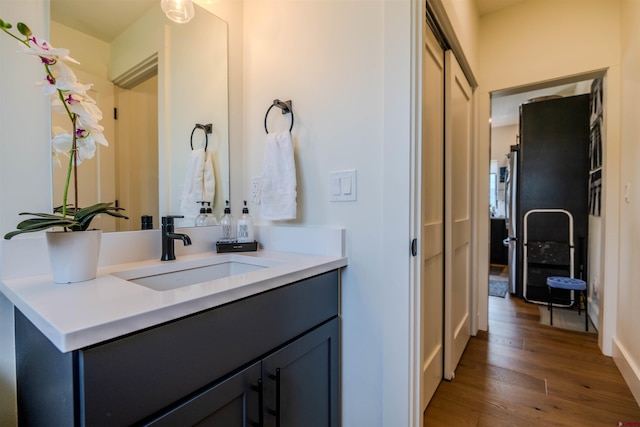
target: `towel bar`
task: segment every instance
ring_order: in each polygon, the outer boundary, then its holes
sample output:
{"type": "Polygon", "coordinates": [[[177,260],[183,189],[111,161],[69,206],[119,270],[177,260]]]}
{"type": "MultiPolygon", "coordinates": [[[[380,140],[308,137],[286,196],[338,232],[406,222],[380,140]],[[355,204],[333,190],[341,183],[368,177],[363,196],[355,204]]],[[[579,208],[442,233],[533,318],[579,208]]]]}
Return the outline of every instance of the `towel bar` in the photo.
{"type": "Polygon", "coordinates": [[[274,106],[282,109],[282,114],[286,114],[291,113],[291,123],[289,131],[291,132],[294,122],[294,115],[292,109],[292,101],[290,100],[283,102],[278,99],[275,99],[268,109],[265,115],[264,124],[265,130],[268,135],[267,118],[269,113],[274,106]]]}

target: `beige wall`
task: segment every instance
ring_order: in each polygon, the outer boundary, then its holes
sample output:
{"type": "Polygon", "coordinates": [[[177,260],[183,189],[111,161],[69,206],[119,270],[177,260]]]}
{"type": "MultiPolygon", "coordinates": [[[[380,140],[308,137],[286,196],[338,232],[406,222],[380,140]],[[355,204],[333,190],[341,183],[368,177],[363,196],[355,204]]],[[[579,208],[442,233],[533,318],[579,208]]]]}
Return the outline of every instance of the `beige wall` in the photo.
{"type": "Polygon", "coordinates": [[[638,337],[638,325],[640,325],[640,285],[640,265],[638,261],[640,254],[640,173],[637,168],[640,163],[640,143],[638,139],[640,132],[640,54],[640,3],[636,0],[627,0],[623,2],[622,19],[622,67],[623,89],[622,93],[621,162],[620,175],[622,191],[620,210],[620,274],[617,319],[617,329],[615,357],[635,395],[636,400],[640,402],[640,341],[638,337]]]}
{"type": "Polygon", "coordinates": [[[478,42],[479,18],[476,6],[475,1],[463,0],[432,0],[435,2],[441,2],[454,30],[457,38],[464,53],[465,58],[476,78],[477,78],[478,62],[478,42]]]}
{"type": "Polygon", "coordinates": [[[511,7],[483,16],[480,25],[479,59],[481,87],[486,91],[517,87],[620,65],[619,29],[620,9],[618,0],[526,0],[511,7]]]}

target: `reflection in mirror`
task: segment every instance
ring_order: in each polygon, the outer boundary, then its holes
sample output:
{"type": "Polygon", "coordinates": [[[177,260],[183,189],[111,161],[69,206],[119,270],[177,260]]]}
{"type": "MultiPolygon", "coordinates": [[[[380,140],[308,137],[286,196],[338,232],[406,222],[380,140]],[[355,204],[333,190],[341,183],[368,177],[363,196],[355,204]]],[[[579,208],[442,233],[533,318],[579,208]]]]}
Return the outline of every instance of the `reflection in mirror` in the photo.
{"type": "MultiPolygon", "coordinates": [[[[105,231],[140,230],[142,215],[152,215],[154,228],[159,226],[160,216],[184,214],[186,218],[177,226],[193,226],[198,206],[188,211],[181,210],[180,205],[191,149],[191,133],[196,123],[213,123],[212,133],[208,135],[207,151],[213,160],[215,187],[212,203],[214,216],[220,217],[229,194],[227,24],[209,12],[196,5],[196,16],[190,23],[181,25],[170,21],[162,14],[159,0],[143,0],[120,2],[97,0],[51,0],[51,42],[54,46],[68,48],[81,65],[73,68],[82,83],[93,83],[92,94],[103,114],[103,124],[110,147],[99,147],[95,158],[81,164],[78,177],[81,205],[116,200],[129,217],[130,221],[117,221],[104,215],[92,224],[105,231]]],[[[64,179],[64,171],[54,166],[53,176],[54,206],[63,198],[55,192],[63,186],[56,183],[64,179]]],[[[204,146],[206,136],[201,131],[193,135],[193,148],[204,146]]],[[[53,126],[60,117],[54,113],[52,119],[53,126]]]]}
{"type": "Polygon", "coordinates": [[[490,216],[494,217],[498,215],[498,165],[496,160],[491,160],[490,166],[489,187],[489,200],[490,216]]]}

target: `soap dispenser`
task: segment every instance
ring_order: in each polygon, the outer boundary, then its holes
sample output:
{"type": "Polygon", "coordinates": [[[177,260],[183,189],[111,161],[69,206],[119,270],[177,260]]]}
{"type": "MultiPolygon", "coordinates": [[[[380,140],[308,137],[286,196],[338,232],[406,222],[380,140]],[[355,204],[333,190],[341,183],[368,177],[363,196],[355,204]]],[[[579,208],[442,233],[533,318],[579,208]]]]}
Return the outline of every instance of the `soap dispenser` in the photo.
{"type": "Polygon", "coordinates": [[[241,216],[238,220],[237,225],[237,238],[238,242],[245,243],[250,242],[254,242],[254,230],[252,218],[249,214],[249,212],[246,201],[244,201],[244,205],[241,216]]]}
{"type": "Polygon", "coordinates": [[[224,211],[224,214],[219,223],[222,225],[222,240],[227,241],[231,241],[235,240],[236,236],[236,225],[230,209],[229,202],[227,199],[226,204],[224,211]]]}
{"type": "Polygon", "coordinates": [[[211,207],[211,202],[206,202],[208,206],[207,205],[206,212],[206,221],[208,226],[218,225],[218,222],[215,216],[211,207]]]}
{"type": "Polygon", "coordinates": [[[201,204],[201,207],[198,215],[195,220],[195,225],[196,227],[200,226],[204,226],[208,225],[207,222],[206,208],[204,206],[205,202],[204,201],[195,202],[201,204]]]}

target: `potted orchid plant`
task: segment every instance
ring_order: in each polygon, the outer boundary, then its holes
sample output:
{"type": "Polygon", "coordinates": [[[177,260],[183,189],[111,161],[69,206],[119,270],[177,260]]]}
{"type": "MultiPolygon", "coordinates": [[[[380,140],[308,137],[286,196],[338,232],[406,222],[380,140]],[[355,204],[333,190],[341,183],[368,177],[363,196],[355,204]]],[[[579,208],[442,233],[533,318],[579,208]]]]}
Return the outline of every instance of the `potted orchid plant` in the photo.
{"type": "Polygon", "coordinates": [[[63,156],[68,157],[66,179],[61,206],[55,208],[53,214],[24,212],[19,214],[34,216],[17,224],[17,230],[6,234],[3,238],[8,239],[22,233],[40,231],[55,227],[62,227],[66,230],[75,231],[86,231],[94,217],[99,214],[105,214],[121,218],[128,218],[117,211],[124,210],[109,203],[100,203],[83,208],[78,208],[77,167],[85,160],[93,157],[96,150],[96,142],[108,147],[108,143],[103,134],[103,127],[98,123],[102,118],[102,114],[95,102],[86,92],[92,85],[82,85],[65,61],[78,63],[69,56],[68,49],[55,48],[47,42],[34,37],[28,26],[21,22],[16,25],[21,37],[11,33],[12,24],[0,20],[0,29],[24,45],[24,53],[36,56],[42,63],[46,72],[45,79],[38,84],[46,95],[51,97],[53,110],[68,115],[72,129],[71,133],[57,130],[52,140],[52,152],[59,165],[63,156]],[[70,181],[74,174],[74,204],[68,204],[70,181]]]}
{"type": "MultiPolygon", "coordinates": [[[[84,161],[95,156],[96,144],[109,145],[103,134],[104,129],[99,123],[103,116],[95,102],[86,92],[93,86],[80,83],[66,62],[79,63],[70,57],[67,49],[55,48],[45,41],[35,37],[27,25],[20,22],[16,25],[19,35],[13,33],[11,24],[0,19],[0,29],[23,45],[23,53],[35,56],[44,66],[45,74],[44,79],[36,84],[51,98],[52,109],[69,117],[71,132],[56,128],[51,142],[53,157],[59,165],[64,157],[68,158],[62,205],[55,208],[52,213],[39,213],[23,212],[19,214],[32,216],[19,223],[16,230],[5,234],[4,239],[10,239],[19,234],[40,231],[58,227],[62,228],[61,234],[72,235],[66,231],[88,231],[92,220],[96,215],[105,214],[119,218],[129,219],[118,211],[124,210],[111,203],[98,203],[91,206],[80,208],[78,202],[78,182],[77,167],[84,161]],[[73,203],[68,203],[70,182],[73,174],[73,203]]],[[[47,236],[51,257],[52,253],[51,239],[48,231],[47,236]]]]}

